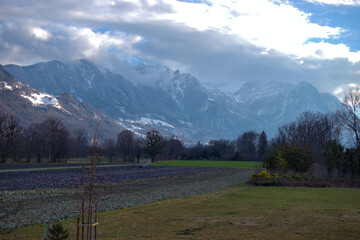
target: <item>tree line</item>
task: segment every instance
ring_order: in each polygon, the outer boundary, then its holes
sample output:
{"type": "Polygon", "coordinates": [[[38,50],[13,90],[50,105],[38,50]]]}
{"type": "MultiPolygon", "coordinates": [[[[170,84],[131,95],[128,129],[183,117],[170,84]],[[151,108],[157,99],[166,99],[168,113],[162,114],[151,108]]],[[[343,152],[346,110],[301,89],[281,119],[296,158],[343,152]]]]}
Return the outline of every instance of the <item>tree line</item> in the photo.
{"type": "MultiPolygon", "coordinates": [[[[104,140],[97,148],[98,154],[111,162],[120,161],[133,162],[145,157],[152,161],[164,159],[195,159],[218,160],[251,161],[263,161],[265,167],[274,171],[281,172],[294,171],[300,173],[306,173],[315,165],[325,166],[329,176],[335,174],[343,176],[348,175],[356,176],[360,174],[360,89],[350,89],[343,99],[342,109],[335,113],[328,114],[304,112],[293,122],[280,126],[275,137],[269,141],[265,132],[257,133],[253,131],[244,132],[234,140],[223,139],[211,140],[207,143],[198,142],[191,146],[184,146],[180,139],[173,137],[165,138],[156,130],[149,130],[145,136],[140,136],[129,130],[124,130],[117,134],[117,138],[104,140]],[[346,140],[348,148],[343,147],[346,140]]],[[[12,116],[0,112],[0,138],[1,162],[5,163],[9,158],[13,161],[58,162],[63,162],[70,158],[82,158],[92,155],[90,142],[84,130],[76,129],[70,132],[59,119],[49,118],[40,123],[31,125],[26,128],[21,128],[19,122],[12,116]]]]}
{"type": "MultiPolygon", "coordinates": [[[[259,134],[252,131],[246,132],[241,135],[235,140],[212,140],[205,144],[198,142],[193,146],[185,146],[180,139],[174,136],[166,138],[158,131],[153,129],[147,132],[145,136],[140,136],[129,130],[124,130],[117,134],[117,139],[108,138],[98,145],[96,150],[98,155],[105,158],[110,162],[122,161],[129,162],[139,162],[141,158],[149,158],[153,161],[157,160],[176,159],[196,159],[219,160],[246,160],[251,161],[261,159],[266,153],[268,144],[265,132],[259,134]]],[[[11,115],[0,113],[0,140],[1,162],[4,163],[8,161],[17,162],[35,162],[39,163],[46,162],[50,163],[65,162],[71,158],[84,158],[93,155],[91,141],[83,129],[75,129],[71,132],[66,128],[61,120],[51,117],[40,123],[33,124],[26,128],[22,128],[19,122],[11,115]]]]}
{"type": "Polygon", "coordinates": [[[325,167],[328,177],[360,177],[360,90],[356,88],[354,89],[349,89],[344,98],[342,104],[342,108],[335,113],[330,114],[326,114],[306,112],[300,115],[296,121],[279,127],[276,137],[271,141],[264,164],[266,168],[279,173],[285,173],[289,170],[300,174],[308,173],[313,168],[325,167]]]}
{"type": "MultiPolygon", "coordinates": [[[[75,129],[71,132],[66,128],[61,120],[57,118],[51,117],[40,123],[33,124],[26,128],[21,127],[19,121],[13,116],[0,112],[0,159],[1,163],[12,162],[21,162],[54,163],[65,162],[71,158],[85,158],[93,155],[94,139],[90,139],[84,129],[75,129]]],[[[107,139],[98,145],[96,145],[96,151],[98,155],[110,162],[121,161],[130,162],[139,161],[141,157],[147,157],[154,161],[158,155],[163,159],[172,159],[177,158],[183,150],[183,145],[181,141],[174,137],[166,139],[156,130],[151,130],[147,132],[146,136],[138,136],[129,130],[124,130],[117,134],[117,139],[107,139]]]]}

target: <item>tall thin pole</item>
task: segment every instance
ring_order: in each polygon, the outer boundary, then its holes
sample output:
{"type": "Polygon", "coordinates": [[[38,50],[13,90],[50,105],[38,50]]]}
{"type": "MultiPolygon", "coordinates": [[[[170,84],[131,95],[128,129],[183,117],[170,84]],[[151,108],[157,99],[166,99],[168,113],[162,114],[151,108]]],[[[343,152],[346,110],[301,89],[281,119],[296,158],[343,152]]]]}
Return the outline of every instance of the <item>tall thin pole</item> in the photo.
{"type": "MultiPolygon", "coordinates": [[[[94,139],[92,139],[92,150],[94,155],[91,159],[91,163],[90,174],[89,178],[85,178],[88,180],[88,184],[85,188],[84,197],[82,204],[82,209],[81,224],[79,224],[80,219],[78,217],[77,224],[77,240],[79,240],[79,228],[81,225],[81,240],[85,240],[85,226],[86,228],[86,240],[93,240],[94,236],[93,230],[95,233],[95,240],[97,237],[97,204],[95,204],[95,221],[94,223],[93,215],[94,209],[93,205],[96,199],[95,194],[95,187],[94,189],[95,181],[96,161],[98,158],[98,156],[96,148],[97,144],[97,136],[100,123],[96,127],[94,139]],[[87,200],[87,208],[85,205],[87,200]]],[[[86,173],[89,174],[89,172],[86,173]]]]}
{"type": "Polygon", "coordinates": [[[86,239],[89,240],[90,240],[89,235],[90,226],[89,228],[91,213],[90,215],[91,207],[91,199],[89,199],[88,210],[88,214],[87,218],[88,216],[87,225],[87,232],[86,239]]]}
{"type": "MultiPolygon", "coordinates": [[[[96,202],[95,209],[95,223],[99,222],[98,221],[97,211],[98,209],[98,205],[96,202]]],[[[95,240],[97,240],[97,224],[95,227],[95,240]]]]}
{"type": "Polygon", "coordinates": [[[85,240],[85,229],[83,224],[85,224],[85,201],[83,201],[82,204],[82,240],[85,240]]]}
{"type": "Polygon", "coordinates": [[[80,240],[79,233],[80,235],[79,227],[80,229],[79,223],[80,225],[80,219],[81,218],[77,217],[77,228],[76,237],[77,235],[76,240],[80,240]]]}
{"type": "Polygon", "coordinates": [[[93,211],[92,207],[90,210],[89,217],[89,240],[92,240],[93,239],[92,235],[93,236],[92,232],[93,228],[92,223],[92,209],[93,211]]]}

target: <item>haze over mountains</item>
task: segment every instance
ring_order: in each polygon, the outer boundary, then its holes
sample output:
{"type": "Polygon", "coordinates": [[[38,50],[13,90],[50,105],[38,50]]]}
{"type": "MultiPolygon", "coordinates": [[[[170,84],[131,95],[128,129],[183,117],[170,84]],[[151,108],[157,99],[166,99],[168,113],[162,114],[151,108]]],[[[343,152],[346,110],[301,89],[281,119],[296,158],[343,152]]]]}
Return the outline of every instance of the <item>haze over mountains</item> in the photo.
{"type": "Polygon", "coordinates": [[[337,98],[327,93],[321,93],[313,86],[305,81],[296,85],[280,82],[250,82],[245,84],[233,95],[227,94],[215,89],[210,89],[202,85],[199,80],[190,74],[172,70],[163,66],[152,66],[141,64],[133,67],[131,77],[111,72],[101,65],[83,59],[65,63],[58,61],[53,61],[26,66],[7,65],[2,67],[21,82],[50,95],[57,96],[65,96],[78,104],[88,104],[111,117],[118,126],[114,133],[114,138],[119,128],[130,129],[140,134],[144,134],[149,128],[155,128],[164,134],[178,136],[186,142],[207,141],[220,138],[233,139],[245,131],[252,130],[259,132],[263,130],[270,136],[274,135],[278,126],[293,120],[304,111],[320,112],[325,113],[335,110],[340,104],[337,98]]]}

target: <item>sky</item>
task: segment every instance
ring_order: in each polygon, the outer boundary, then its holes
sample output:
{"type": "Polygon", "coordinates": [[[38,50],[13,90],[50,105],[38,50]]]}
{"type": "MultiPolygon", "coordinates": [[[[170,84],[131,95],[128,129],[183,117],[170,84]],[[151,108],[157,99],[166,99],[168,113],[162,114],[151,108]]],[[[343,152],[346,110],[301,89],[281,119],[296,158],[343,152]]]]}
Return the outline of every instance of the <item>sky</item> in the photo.
{"type": "Polygon", "coordinates": [[[360,86],[360,0],[196,0],[64,0],[60,1],[40,0],[0,0],[0,65],[10,64],[27,65],[50,60],[70,61],[74,59],[85,58],[101,64],[115,72],[122,73],[131,65],[142,63],[153,65],[161,64],[193,75],[206,85],[230,92],[236,91],[244,82],[255,81],[280,81],[292,83],[307,81],[313,84],[321,91],[332,93],[340,98],[349,87],[360,86]]]}

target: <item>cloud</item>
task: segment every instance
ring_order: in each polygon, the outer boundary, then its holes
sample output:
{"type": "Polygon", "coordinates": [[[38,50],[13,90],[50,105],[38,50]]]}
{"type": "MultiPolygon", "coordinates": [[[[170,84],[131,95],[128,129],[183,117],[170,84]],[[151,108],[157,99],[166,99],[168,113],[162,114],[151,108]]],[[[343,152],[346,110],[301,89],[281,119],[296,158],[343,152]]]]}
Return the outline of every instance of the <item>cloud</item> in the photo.
{"type": "Polygon", "coordinates": [[[333,5],[343,5],[356,6],[360,6],[360,1],[358,0],[306,0],[309,2],[313,3],[317,3],[333,5]]]}
{"type": "Polygon", "coordinates": [[[30,23],[21,25],[17,24],[4,24],[0,25],[0,44],[1,64],[15,63],[18,64],[31,64],[40,61],[46,61],[56,59],[66,61],[78,58],[88,58],[96,61],[96,56],[101,52],[107,52],[111,49],[118,49],[129,55],[134,54],[132,47],[135,43],[141,41],[141,37],[137,35],[132,35],[117,31],[110,33],[109,31],[103,32],[98,32],[86,27],[81,27],[69,26],[62,24],[51,24],[46,26],[52,31],[51,33],[35,26],[30,23]]]}
{"type": "Polygon", "coordinates": [[[161,0],[132,0],[120,1],[112,0],[44,1],[38,0],[22,1],[18,0],[0,3],[0,64],[14,63],[19,64],[28,64],[56,59],[66,61],[78,58],[88,58],[109,67],[113,71],[119,72],[131,69],[125,61],[134,62],[142,61],[155,64],[159,63],[184,72],[190,72],[209,85],[234,90],[244,81],[273,80],[296,82],[306,80],[311,82],[324,91],[333,91],[344,84],[358,83],[360,52],[354,52],[344,43],[333,44],[328,41],[335,38],[339,39],[345,32],[343,28],[316,24],[311,22],[311,13],[301,11],[286,1],[274,0],[249,0],[233,1],[227,0],[189,1],[161,0]]]}
{"type": "MultiPolygon", "coordinates": [[[[199,30],[203,30],[214,29],[220,32],[230,34],[236,37],[241,38],[257,46],[267,49],[273,49],[288,54],[304,57],[305,42],[312,38],[317,38],[326,39],[337,36],[341,33],[341,29],[314,24],[310,22],[309,18],[311,14],[307,14],[288,4],[285,4],[279,1],[269,1],[265,0],[253,1],[228,1],[213,1],[211,6],[206,5],[194,4],[194,6],[181,6],[185,3],[178,3],[178,11],[175,17],[176,21],[184,23],[199,30]],[[199,14],[198,21],[193,21],[199,14]]],[[[312,53],[307,50],[308,55],[312,53]]]]}
{"type": "MultiPolygon", "coordinates": [[[[286,54],[290,54],[300,57],[309,57],[325,58],[335,55],[331,53],[322,55],[315,54],[318,50],[313,47],[318,44],[321,49],[321,44],[313,42],[307,42],[311,39],[329,39],[340,36],[344,30],[338,27],[321,26],[310,22],[310,13],[303,12],[286,2],[265,0],[251,0],[233,1],[229,0],[200,2],[181,2],[174,0],[154,1],[139,0],[133,1],[97,1],[70,1],[48,4],[35,1],[25,8],[15,4],[8,7],[8,11],[2,11],[3,18],[13,18],[14,14],[27,18],[48,22],[68,21],[77,26],[92,28],[106,26],[122,29],[124,24],[137,24],[156,23],[160,22],[170,27],[174,23],[200,31],[212,30],[223,35],[231,35],[235,38],[243,39],[259,47],[276,50],[286,54]],[[87,6],[85,11],[83,5],[87,6]]],[[[340,55],[353,60],[354,58],[349,50],[344,48],[340,55]]],[[[322,50],[331,52],[334,48],[330,47],[322,50]]]]}
{"type": "Polygon", "coordinates": [[[32,29],[35,36],[37,38],[44,41],[48,40],[51,36],[52,35],[48,32],[40,28],[36,27],[32,29]]]}

